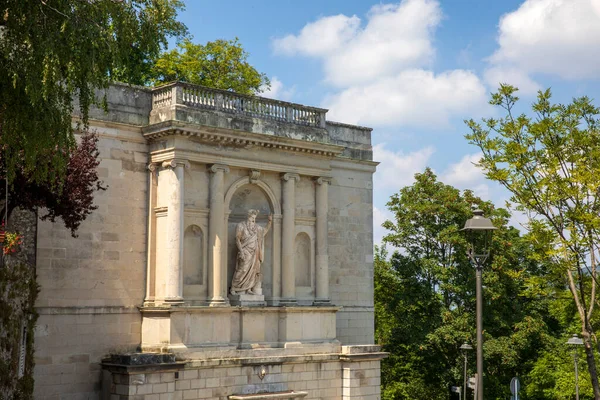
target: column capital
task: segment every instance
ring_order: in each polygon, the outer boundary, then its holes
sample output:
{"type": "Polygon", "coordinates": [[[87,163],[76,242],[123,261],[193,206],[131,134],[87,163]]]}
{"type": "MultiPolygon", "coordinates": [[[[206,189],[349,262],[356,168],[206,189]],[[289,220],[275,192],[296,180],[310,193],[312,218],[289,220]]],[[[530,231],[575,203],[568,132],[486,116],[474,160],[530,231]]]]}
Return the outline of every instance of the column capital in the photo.
{"type": "Polygon", "coordinates": [[[149,163],[147,167],[147,168],[150,172],[154,172],[156,170],[157,166],[157,164],[155,163],[149,163]]]}
{"type": "Polygon", "coordinates": [[[281,177],[282,180],[287,181],[293,180],[297,182],[300,178],[299,174],[293,173],[283,173],[281,177]]]}
{"type": "Polygon", "coordinates": [[[249,171],[249,178],[251,183],[254,183],[260,179],[261,171],[259,170],[253,169],[249,171]]]}
{"type": "Polygon", "coordinates": [[[320,185],[325,184],[331,184],[333,178],[325,176],[320,176],[322,177],[317,177],[313,178],[316,183],[320,185]]]}
{"type": "Polygon", "coordinates": [[[229,166],[222,164],[213,164],[209,167],[209,171],[213,173],[216,173],[217,171],[221,171],[225,173],[229,173],[230,171],[229,166]]]}
{"type": "Polygon", "coordinates": [[[177,159],[173,159],[162,162],[162,166],[164,168],[175,168],[179,165],[185,167],[183,168],[189,169],[190,165],[189,161],[185,160],[177,159]]]}

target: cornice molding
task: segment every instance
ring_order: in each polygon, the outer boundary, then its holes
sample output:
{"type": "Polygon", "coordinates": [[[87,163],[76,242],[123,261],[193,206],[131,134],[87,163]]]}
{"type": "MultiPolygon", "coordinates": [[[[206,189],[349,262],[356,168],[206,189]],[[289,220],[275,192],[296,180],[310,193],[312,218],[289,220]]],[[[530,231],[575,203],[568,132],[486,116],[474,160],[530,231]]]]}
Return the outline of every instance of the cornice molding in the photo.
{"type": "Polygon", "coordinates": [[[230,132],[223,130],[211,129],[211,131],[201,130],[197,130],[191,127],[181,126],[175,126],[174,121],[167,121],[162,123],[152,125],[143,129],[143,136],[150,142],[173,136],[180,136],[193,138],[197,141],[231,147],[261,147],[310,155],[331,158],[338,156],[344,151],[344,147],[325,143],[307,141],[278,136],[274,136],[240,131],[230,132]]]}

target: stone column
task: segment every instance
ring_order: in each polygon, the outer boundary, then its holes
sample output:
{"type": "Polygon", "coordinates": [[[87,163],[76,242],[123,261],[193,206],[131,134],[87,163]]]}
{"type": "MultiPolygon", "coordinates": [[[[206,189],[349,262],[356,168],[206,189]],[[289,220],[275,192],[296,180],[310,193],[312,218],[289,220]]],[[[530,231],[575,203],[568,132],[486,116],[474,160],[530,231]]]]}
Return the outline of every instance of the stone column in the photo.
{"type": "Polygon", "coordinates": [[[282,218],[282,214],[273,215],[272,246],[273,267],[272,274],[272,298],[267,301],[268,305],[278,306],[281,298],[281,240],[282,218]]]}
{"type": "Polygon", "coordinates": [[[326,304],[330,303],[329,292],[328,247],[328,187],[332,178],[322,177],[315,179],[316,185],[316,295],[315,304],[326,304]]]}
{"type": "Polygon", "coordinates": [[[156,202],[156,191],[157,183],[156,164],[150,163],[148,166],[149,173],[148,196],[148,207],[147,246],[147,264],[146,291],[145,302],[149,303],[154,302],[156,291],[156,218],[155,214],[156,202]]]}
{"type": "Polygon", "coordinates": [[[208,265],[209,267],[209,297],[211,306],[220,306],[228,304],[227,289],[227,271],[222,259],[222,252],[227,245],[224,240],[226,230],[225,226],[224,201],[224,175],[229,172],[229,166],[218,164],[213,164],[209,169],[212,174],[210,182],[209,217],[208,265]]]}
{"type": "Polygon", "coordinates": [[[287,173],[282,176],[283,182],[283,214],[281,242],[282,254],[282,272],[281,276],[282,284],[282,304],[294,304],[296,301],[295,284],[295,270],[294,259],[295,253],[294,249],[295,237],[295,184],[299,179],[299,174],[287,173]]]}
{"type": "Polygon", "coordinates": [[[184,226],[184,167],[189,166],[188,161],[176,160],[162,162],[163,168],[169,168],[173,170],[168,207],[167,240],[167,249],[168,255],[166,275],[165,298],[165,302],[174,303],[179,303],[183,302],[183,248],[184,226]]]}

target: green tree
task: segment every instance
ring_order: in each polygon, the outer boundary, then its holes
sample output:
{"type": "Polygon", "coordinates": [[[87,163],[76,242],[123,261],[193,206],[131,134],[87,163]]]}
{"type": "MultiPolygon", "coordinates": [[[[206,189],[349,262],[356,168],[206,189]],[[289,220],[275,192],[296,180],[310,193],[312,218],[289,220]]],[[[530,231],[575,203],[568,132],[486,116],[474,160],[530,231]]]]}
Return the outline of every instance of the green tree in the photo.
{"type": "MultiPolygon", "coordinates": [[[[0,190],[0,206],[10,211],[18,205],[28,209],[45,207],[51,220],[59,216],[73,232],[93,208],[93,193],[101,188],[96,171],[98,156],[95,136],[86,134],[90,105],[101,103],[102,90],[115,80],[137,83],[145,82],[150,64],[166,46],[168,37],[185,35],[186,27],[176,20],[177,12],[184,6],[180,0],[3,0],[0,5],[0,187],[7,185],[10,200],[7,204],[6,190],[0,190]],[[78,113],[78,130],[84,134],[78,145],[73,134],[72,117],[78,113]],[[78,109],[74,111],[73,98],[78,99],[78,109]]],[[[0,397],[10,399],[30,399],[33,391],[33,327],[35,323],[34,305],[38,287],[35,281],[35,270],[31,262],[35,253],[34,240],[23,241],[29,250],[5,257],[0,279],[0,397]],[[25,376],[19,378],[14,374],[21,335],[21,324],[26,324],[28,335],[28,352],[25,376]]],[[[13,230],[21,226],[34,235],[37,218],[35,214],[20,211],[9,215],[6,222],[13,230]]]]}
{"type": "Polygon", "coordinates": [[[547,274],[546,267],[531,257],[532,249],[528,241],[523,239],[517,229],[506,226],[511,214],[477,198],[470,190],[462,192],[440,182],[429,168],[415,176],[415,183],[391,197],[387,207],[394,213],[394,220],[383,223],[390,233],[383,240],[399,249],[388,261],[386,253],[380,249],[376,252],[375,267],[376,339],[392,355],[382,363],[383,399],[447,399],[449,385],[462,386],[462,358],[459,348],[464,341],[473,342],[475,335],[475,273],[466,256],[467,242],[459,230],[472,215],[472,206],[481,207],[500,229],[494,235],[491,258],[484,269],[484,347],[485,399],[504,399],[510,396],[508,383],[514,375],[527,376],[540,352],[545,349],[546,339],[559,335],[558,323],[548,312],[548,294],[555,290],[553,282],[538,278],[547,274]]]}
{"type": "Polygon", "coordinates": [[[491,104],[504,110],[505,116],[498,119],[484,119],[482,125],[470,119],[467,123],[471,131],[466,137],[473,144],[480,148],[483,154],[479,164],[489,179],[500,183],[512,193],[511,199],[517,206],[518,210],[526,212],[529,217],[529,229],[538,249],[538,256],[550,263],[555,271],[563,274],[570,290],[580,319],[581,331],[585,345],[587,366],[596,400],[600,400],[600,387],[598,382],[593,343],[595,338],[592,320],[596,300],[600,213],[600,136],[598,132],[598,116],[600,112],[587,97],[577,98],[567,105],[551,103],[551,90],[539,91],[536,103],[532,104],[533,118],[523,114],[515,115],[514,109],[517,102],[516,88],[509,85],[501,85],[498,92],[492,95],[491,104]]]}
{"type": "Polygon", "coordinates": [[[237,38],[233,40],[218,40],[204,44],[193,44],[189,38],[178,44],[178,48],[164,53],[158,58],[151,69],[149,78],[152,84],[158,84],[176,81],[180,81],[248,94],[256,94],[270,88],[270,81],[264,73],[260,73],[247,62],[248,55],[237,38]]]}
{"type": "Polygon", "coordinates": [[[64,177],[70,152],[75,146],[72,126],[73,98],[78,97],[81,120],[86,126],[90,104],[97,102],[95,89],[106,88],[114,79],[138,84],[144,81],[147,65],[139,60],[153,60],[167,44],[167,37],[183,35],[186,31],[185,26],[176,20],[177,12],[184,6],[180,0],[110,0],[96,1],[74,0],[47,1],[33,0],[5,0],[0,7],[0,149],[3,153],[5,174],[9,181],[13,180],[17,171],[26,170],[35,183],[53,182],[56,175],[64,177]],[[39,164],[39,160],[50,161],[39,164]]]}

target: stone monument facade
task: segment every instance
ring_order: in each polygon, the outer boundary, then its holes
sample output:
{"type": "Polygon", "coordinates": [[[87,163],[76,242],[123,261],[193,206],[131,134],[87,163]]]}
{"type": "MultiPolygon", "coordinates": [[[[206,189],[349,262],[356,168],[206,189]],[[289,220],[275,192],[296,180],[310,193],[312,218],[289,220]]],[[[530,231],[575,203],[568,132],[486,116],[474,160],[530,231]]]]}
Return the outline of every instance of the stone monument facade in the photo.
{"type": "Polygon", "coordinates": [[[108,90],[108,113],[93,109],[90,127],[99,134],[101,155],[100,174],[109,189],[96,195],[97,211],[81,225],[78,238],[72,238],[60,223],[38,222],[37,268],[41,290],[37,306],[40,314],[36,331],[36,398],[41,399],[292,399],[379,399],[379,361],[386,355],[373,345],[373,271],[372,176],[378,163],[372,162],[371,129],[327,121],[327,110],[180,83],[154,88],[115,85],[108,90]]]}

